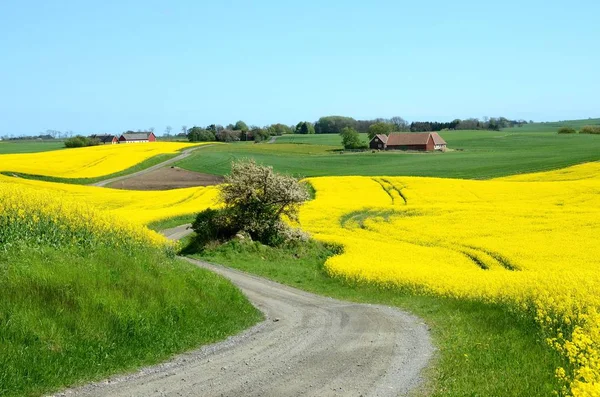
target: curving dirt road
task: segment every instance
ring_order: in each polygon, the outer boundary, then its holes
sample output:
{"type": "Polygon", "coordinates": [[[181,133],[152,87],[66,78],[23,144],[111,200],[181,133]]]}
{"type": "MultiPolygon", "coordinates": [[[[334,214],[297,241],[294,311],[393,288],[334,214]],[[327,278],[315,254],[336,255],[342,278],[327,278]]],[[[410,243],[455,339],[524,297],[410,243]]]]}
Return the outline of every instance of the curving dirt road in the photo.
{"type": "Polygon", "coordinates": [[[304,292],[258,277],[224,267],[187,259],[196,265],[207,268],[228,278],[244,292],[253,304],[265,314],[266,320],[248,331],[219,343],[179,356],[165,364],[144,369],[138,373],[86,386],[59,394],[63,396],[357,396],[403,396],[420,383],[420,373],[432,355],[433,349],[426,326],[416,317],[388,307],[344,302],[304,292]]]}

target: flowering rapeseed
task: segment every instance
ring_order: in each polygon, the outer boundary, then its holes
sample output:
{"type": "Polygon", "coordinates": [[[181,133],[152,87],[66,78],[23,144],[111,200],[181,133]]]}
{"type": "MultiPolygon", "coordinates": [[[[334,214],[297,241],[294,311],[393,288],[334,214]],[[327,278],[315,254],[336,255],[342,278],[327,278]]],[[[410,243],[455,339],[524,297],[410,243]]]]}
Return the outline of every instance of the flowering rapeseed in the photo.
{"type": "Polygon", "coordinates": [[[109,175],[130,168],[143,161],[160,154],[172,154],[184,149],[199,145],[198,143],[155,142],[144,144],[130,144],[108,145],[89,147],[34,153],[0,155],[0,171],[6,171],[27,174],[66,178],[89,178],[109,175]]]}
{"type": "Polygon", "coordinates": [[[347,279],[360,280],[411,289],[417,292],[502,303],[532,315],[548,335],[548,342],[569,360],[571,368],[557,370],[557,374],[570,384],[572,394],[578,396],[600,396],[600,244],[595,236],[600,228],[600,163],[591,163],[557,171],[484,181],[405,177],[331,177],[309,179],[317,191],[316,199],[301,208],[300,220],[302,227],[316,238],[345,245],[345,253],[328,259],[326,266],[330,274],[347,279]]]}

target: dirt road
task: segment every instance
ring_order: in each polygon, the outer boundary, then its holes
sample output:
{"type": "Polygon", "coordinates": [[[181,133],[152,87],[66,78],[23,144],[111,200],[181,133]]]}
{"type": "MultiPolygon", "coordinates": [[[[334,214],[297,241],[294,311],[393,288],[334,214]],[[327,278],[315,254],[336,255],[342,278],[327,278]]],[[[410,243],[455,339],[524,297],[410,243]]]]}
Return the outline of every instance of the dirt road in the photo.
{"type": "Polygon", "coordinates": [[[145,369],[135,374],[113,379],[66,392],[61,396],[301,396],[403,396],[419,383],[421,370],[425,367],[433,351],[427,328],[418,318],[392,308],[339,301],[307,293],[238,271],[189,259],[193,263],[223,275],[236,284],[265,315],[266,320],[248,331],[219,343],[179,356],[165,364],[145,369]]]}

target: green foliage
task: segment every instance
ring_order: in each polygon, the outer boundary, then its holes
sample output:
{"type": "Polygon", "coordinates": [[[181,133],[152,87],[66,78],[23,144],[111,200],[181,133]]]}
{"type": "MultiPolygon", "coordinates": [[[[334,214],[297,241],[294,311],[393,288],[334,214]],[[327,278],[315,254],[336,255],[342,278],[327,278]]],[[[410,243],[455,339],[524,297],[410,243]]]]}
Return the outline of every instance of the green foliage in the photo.
{"type": "Polygon", "coordinates": [[[306,243],[273,248],[254,243],[232,242],[202,251],[200,258],[262,276],[310,292],[345,300],[399,307],[423,318],[430,327],[433,339],[438,348],[438,356],[426,374],[426,381],[422,388],[415,392],[415,396],[430,396],[439,397],[486,396],[543,397],[552,395],[557,383],[554,374],[554,369],[564,364],[558,354],[549,348],[537,327],[530,319],[517,316],[502,306],[449,298],[416,295],[397,289],[382,289],[373,285],[347,283],[343,280],[330,278],[324,268],[326,259],[341,252],[339,248],[312,241],[306,243]]]}
{"type": "Polygon", "coordinates": [[[346,127],[341,130],[340,136],[342,137],[342,144],[345,149],[352,150],[365,149],[369,147],[365,142],[361,141],[359,133],[352,128],[346,127]]]}
{"type": "Polygon", "coordinates": [[[573,128],[569,127],[568,127],[565,126],[558,129],[558,133],[561,134],[574,134],[578,132],[573,128]]]}
{"type": "Polygon", "coordinates": [[[228,208],[220,209],[209,209],[204,210],[197,214],[196,218],[192,225],[192,229],[196,232],[195,240],[199,247],[203,247],[207,244],[214,241],[225,241],[230,239],[234,236],[241,230],[243,225],[238,225],[236,222],[237,220],[232,210],[228,208]]]}
{"type": "Polygon", "coordinates": [[[583,126],[580,130],[580,134],[600,134],[600,125],[585,125],[587,126],[583,126]]]}
{"type": "Polygon", "coordinates": [[[217,275],[180,260],[170,259],[158,251],[140,248],[129,252],[108,248],[85,252],[78,249],[16,246],[7,251],[0,251],[0,288],[3,292],[0,302],[0,396],[42,395],[76,383],[93,380],[160,362],[177,353],[222,339],[255,323],[261,316],[234,286],[217,275]]]}
{"type": "Polygon", "coordinates": [[[318,134],[324,134],[329,133],[336,134],[340,134],[344,128],[348,128],[357,129],[357,121],[351,117],[335,116],[328,116],[326,117],[321,117],[315,125],[315,132],[318,134]]]}
{"type": "Polygon", "coordinates": [[[254,142],[261,142],[269,139],[270,137],[268,130],[257,127],[255,127],[251,129],[250,134],[251,135],[254,142]]]}
{"type": "Polygon", "coordinates": [[[277,124],[273,124],[266,128],[267,132],[272,136],[280,136],[286,134],[290,134],[294,133],[294,131],[291,127],[284,124],[278,123],[277,124]]]}
{"type": "Polygon", "coordinates": [[[211,241],[223,241],[231,238],[239,232],[246,232],[254,239],[268,245],[277,245],[293,239],[300,239],[304,237],[302,233],[289,227],[282,221],[281,216],[296,221],[300,204],[308,200],[310,196],[305,186],[300,184],[295,178],[274,173],[272,168],[259,165],[252,161],[241,161],[232,164],[230,175],[225,176],[225,183],[220,186],[220,201],[224,204],[223,208],[218,210],[208,209],[199,214],[192,227],[197,234],[195,243],[201,248],[211,241]]]}
{"type": "Polygon", "coordinates": [[[380,122],[376,122],[378,123],[373,124],[368,128],[367,132],[369,140],[373,139],[376,135],[388,135],[395,130],[395,125],[390,123],[380,122]]]}
{"type": "Polygon", "coordinates": [[[309,134],[315,134],[315,129],[312,123],[304,121],[305,122],[300,122],[296,125],[295,132],[297,134],[302,134],[306,135],[309,134]]]}
{"type": "Polygon", "coordinates": [[[245,122],[240,120],[236,122],[233,128],[233,130],[243,131],[244,132],[249,131],[249,127],[248,126],[245,122]]]}
{"type": "Polygon", "coordinates": [[[212,141],[216,141],[215,132],[211,131],[195,126],[188,130],[187,135],[189,141],[191,142],[212,141]]]}
{"type": "Polygon", "coordinates": [[[76,148],[94,146],[100,145],[101,141],[95,138],[90,138],[79,135],[69,138],[64,141],[65,148],[76,148]]]}

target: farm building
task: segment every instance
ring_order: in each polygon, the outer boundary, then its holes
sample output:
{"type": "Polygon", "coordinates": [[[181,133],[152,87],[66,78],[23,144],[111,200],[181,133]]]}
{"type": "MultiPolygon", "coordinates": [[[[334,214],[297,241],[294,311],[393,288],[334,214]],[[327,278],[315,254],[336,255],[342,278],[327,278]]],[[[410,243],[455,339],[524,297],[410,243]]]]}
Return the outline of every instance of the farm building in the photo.
{"type": "Polygon", "coordinates": [[[118,142],[118,137],[114,135],[110,134],[95,134],[88,137],[92,139],[97,139],[103,144],[117,144],[118,142]]]}
{"type": "Polygon", "coordinates": [[[137,133],[124,133],[118,138],[119,143],[133,143],[152,142],[156,142],[156,135],[152,132],[139,132],[137,133]]]}
{"type": "Polygon", "coordinates": [[[426,132],[424,133],[393,133],[388,136],[381,134],[376,135],[371,141],[369,145],[371,149],[388,150],[404,150],[427,151],[432,151],[436,150],[445,151],[447,144],[439,134],[435,132],[426,132]]]}

